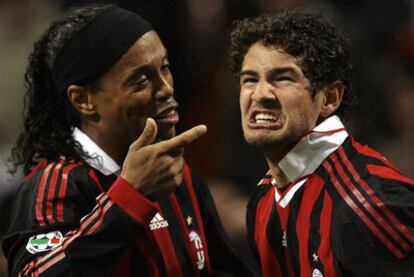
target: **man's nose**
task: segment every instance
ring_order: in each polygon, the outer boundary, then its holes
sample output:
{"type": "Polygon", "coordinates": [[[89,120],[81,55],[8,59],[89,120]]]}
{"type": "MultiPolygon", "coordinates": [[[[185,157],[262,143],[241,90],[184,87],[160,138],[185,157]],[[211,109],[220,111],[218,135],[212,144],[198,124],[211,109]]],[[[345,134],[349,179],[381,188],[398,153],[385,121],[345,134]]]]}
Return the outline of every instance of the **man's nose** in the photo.
{"type": "Polygon", "coordinates": [[[269,82],[263,81],[259,81],[252,95],[252,100],[259,103],[271,101],[273,101],[277,98],[275,93],[275,89],[269,82]]]}
{"type": "Polygon", "coordinates": [[[172,76],[160,76],[159,81],[158,79],[158,84],[156,88],[156,94],[158,98],[168,98],[172,96],[174,92],[172,76]]]}

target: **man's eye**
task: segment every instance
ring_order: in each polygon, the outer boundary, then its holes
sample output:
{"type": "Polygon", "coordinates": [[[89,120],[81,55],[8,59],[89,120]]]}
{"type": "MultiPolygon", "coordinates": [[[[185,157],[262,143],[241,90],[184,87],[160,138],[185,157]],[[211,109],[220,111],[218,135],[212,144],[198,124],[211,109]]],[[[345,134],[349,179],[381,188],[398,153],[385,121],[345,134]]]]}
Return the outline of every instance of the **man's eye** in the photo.
{"type": "Polygon", "coordinates": [[[170,71],[170,64],[164,64],[163,66],[162,64],[161,71],[166,72],[170,71]]]}
{"type": "Polygon", "coordinates": [[[283,77],[280,77],[276,80],[279,81],[295,81],[291,78],[286,76],[281,76],[283,77]]]}
{"type": "Polygon", "coordinates": [[[149,81],[149,80],[145,78],[146,79],[141,79],[136,81],[135,84],[136,87],[139,88],[144,88],[148,85],[149,81]]]}
{"type": "Polygon", "coordinates": [[[245,78],[241,80],[241,83],[243,84],[250,83],[254,83],[258,81],[254,78],[245,78]]]}

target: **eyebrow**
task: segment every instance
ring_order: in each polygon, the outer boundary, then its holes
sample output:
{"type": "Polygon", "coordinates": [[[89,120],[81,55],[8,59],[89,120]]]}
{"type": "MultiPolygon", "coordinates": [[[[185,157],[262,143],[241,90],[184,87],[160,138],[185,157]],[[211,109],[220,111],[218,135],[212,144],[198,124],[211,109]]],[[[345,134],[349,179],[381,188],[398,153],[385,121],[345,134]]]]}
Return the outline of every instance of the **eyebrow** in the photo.
{"type": "MultiPolygon", "coordinates": [[[[272,77],[280,75],[287,73],[292,73],[298,76],[299,76],[299,73],[294,67],[288,66],[284,67],[279,67],[271,69],[270,71],[266,73],[267,78],[268,77],[272,77]]],[[[241,71],[240,76],[241,77],[244,75],[256,76],[260,75],[254,70],[250,70],[249,69],[241,71]]]]}
{"type": "MultiPolygon", "coordinates": [[[[147,74],[151,73],[153,70],[153,65],[152,63],[149,63],[142,65],[134,69],[133,70],[128,76],[122,84],[122,86],[126,86],[125,87],[133,83],[140,75],[147,74]]],[[[166,50],[162,58],[163,61],[167,59],[168,59],[168,53],[166,50]]]]}
{"type": "Polygon", "coordinates": [[[242,70],[239,76],[242,77],[243,75],[247,75],[258,76],[258,73],[256,71],[252,70],[242,70]]]}
{"type": "Polygon", "coordinates": [[[267,77],[271,77],[270,78],[274,77],[288,73],[294,74],[296,76],[294,77],[299,77],[300,74],[299,74],[298,70],[293,67],[289,66],[285,66],[287,67],[283,67],[275,68],[271,70],[267,73],[267,77]]]}

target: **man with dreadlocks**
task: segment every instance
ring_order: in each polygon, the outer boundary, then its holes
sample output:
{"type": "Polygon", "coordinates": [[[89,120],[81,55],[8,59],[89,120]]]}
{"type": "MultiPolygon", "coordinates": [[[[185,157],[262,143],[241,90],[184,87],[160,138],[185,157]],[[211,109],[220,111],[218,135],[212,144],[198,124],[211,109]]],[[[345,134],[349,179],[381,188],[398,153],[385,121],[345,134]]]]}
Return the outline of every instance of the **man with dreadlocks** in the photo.
{"type": "Polygon", "coordinates": [[[4,241],[3,248],[9,262],[10,276],[207,276],[233,273],[238,276],[252,276],[251,271],[230,248],[206,185],[184,161],[182,148],[206,133],[206,127],[202,124],[175,137],[175,126],[178,122],[177,103],[173,96],[173,79],[170,71],[167,52],[157,34],[147,22],[139,16],[113,5],[90,5],[73,10],[54,22],[35,46],[26,75],[28,87],[26,98],[25,129],[12,153],[16,167],[22,165],[27,175],[17,195],[12,212],[13,218],[4,241]]]}
{"type": "Polygon", "coordinates": [[[286,11],[271,15],[266,15],[237,22],[232,32],[230,56],[231,67],[240,84],[240,102],[242,127],[246,141],[255,146],[264,154],[270,170],[259,183],[256,191],[249,202],[247,220],[250,241],[254,248],[264,276],[310,276],[315,277],[330,276],[414,276],[414,181],[404,176],[395,166],[376,151],[360,144],[349,135],[341,120],[345,113],[354,102],[354,97],[350,88],[352,73],[352,67],[347,43],[339,31],[319,15],[298,11],[286,11]]]}

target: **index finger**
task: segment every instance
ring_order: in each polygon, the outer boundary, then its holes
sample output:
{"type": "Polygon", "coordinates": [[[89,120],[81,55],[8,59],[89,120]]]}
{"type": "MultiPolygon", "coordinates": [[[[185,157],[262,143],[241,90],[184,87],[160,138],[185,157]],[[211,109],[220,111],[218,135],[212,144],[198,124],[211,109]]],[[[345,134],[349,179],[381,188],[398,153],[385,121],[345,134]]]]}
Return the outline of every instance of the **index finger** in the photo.
{"type": "Polygon", "coordinates": [[[168,152],[177,148],[179,148],[192,143],[193,142],[203,135],[207,131],[207,127],[204,125],[198,125],[184,132],[179,135],[172,138],[168,140],[160,142],[159,145],[164,152],[168,152]]]}

